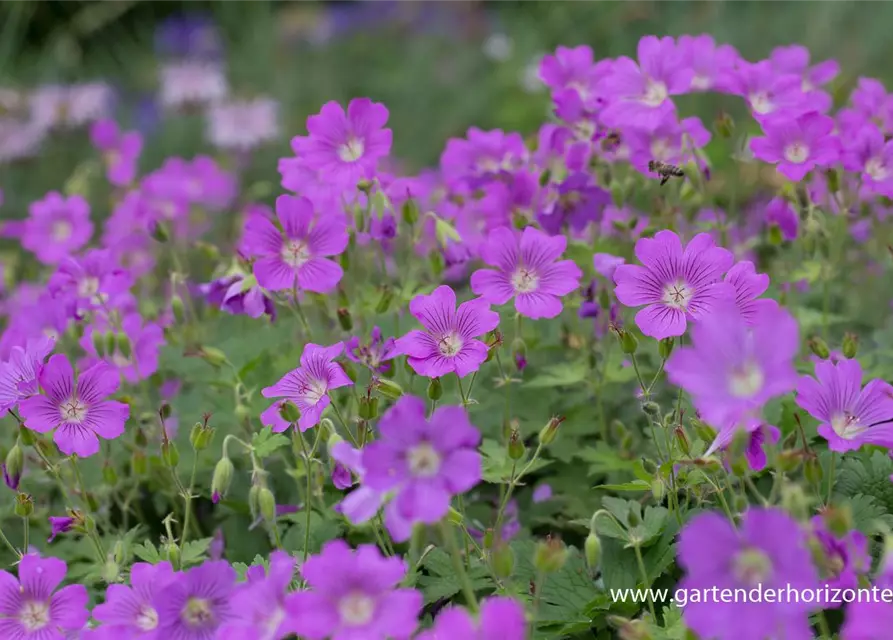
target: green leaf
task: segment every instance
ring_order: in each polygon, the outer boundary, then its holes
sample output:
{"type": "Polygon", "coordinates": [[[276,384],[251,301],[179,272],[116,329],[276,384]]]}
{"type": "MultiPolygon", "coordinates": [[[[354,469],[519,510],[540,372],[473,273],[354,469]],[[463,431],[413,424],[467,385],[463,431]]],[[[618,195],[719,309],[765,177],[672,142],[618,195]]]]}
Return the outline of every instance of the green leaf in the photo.
{"type": "MultiPolygon", "coordinates": [[[[495,483],[508,483],[510,479],[513,461],[509,458],[506,448],[497,441],[490,439],[485,439],[480,448],[483,458],[483,479],[488,482],[495,483]]],[[[551,461],[539,458],[529,467],[528,475],[551,464],[551,461]]],[[[523,459],[515,464],[516,470],[527,466],[523,459]]],[[[520,484],[524,483],[523,478],[520,484]]]]}
{"type": "MultiPolygon", "coordinates": [[[[339,536],[342,531],[342,525],[337,520],[325,519],[316,512],[311,512],[310,517],[310,544],[309,553],[319,553],[324,543],[339,536]]],[[[284,515],[279,520],[295,523],[285,533],[282,539],[283,549],[293,553],[304,551],[306,524],[306,512],[301,512],[284,515]]]]}
{"type": "Polygon", "coordinates": [[[209,537],[196,540],[188,541],[181,550],[181,562],[184,567],[196,564],[200,564],[205,558],[213,538],[209,537]]]}
{"type": "Polygon", "coordinates": [[[633,471],[637,461],[626,459],[621,457],[616,449],[603,445],[598,445],[594,447],[587,447],[579,449],[575,456],[590,464],[588,472],[589,476],[621,471],[633,471]]]}
{"type": "Polygon", "coordinates": [[[255,433],[252,439],[252,444],[255,453],[258,457],[263,458],[269,457],[278,449],[289,444],[289,440],[287,436],[279,433],[273,434],[271,427],[268,426],[263,428],[260,432],[255,433]]]}
{"type": "MultiPolygon", "coordinates": [[[[462,585],[454,569],[449,554],[440,548],[435,548],[426,555],[423,566],[428,574],[419,576],[418,585],[423,593],[426,604],[453,597],[461,591],[462,585]]],[[[472,562],[469,574],[472,584],[472,588],[476,591],[493,587],[494,585],[485,566],[479,562],[472,562]]]]}
{"type": "Polygon", "coordinates": [[[144,561],[152,564],[156,564],[162,560],[157,550],[152,542],[146,540],[141,544],[135,545],[132,550],[134,555],[138,558],[144,561]]]}
{"type": "Polygon", "coordinates": [[[611,491],[624,492],[650,491],[651,487],[651,483],[640,480],[636,480],[634,481],[617,484],[608,484],[598,485],[594,488],[611,491]]]}
{"type": "Polygon", "coordinates": [[[564,387],[571,386],[585,382],[591,373],[588,363],[584,361],[572,361],[549,366],[542,369],[541,373],[530,380],[525,382],[523,386],[530,388],[541,388],[564,387]]]}

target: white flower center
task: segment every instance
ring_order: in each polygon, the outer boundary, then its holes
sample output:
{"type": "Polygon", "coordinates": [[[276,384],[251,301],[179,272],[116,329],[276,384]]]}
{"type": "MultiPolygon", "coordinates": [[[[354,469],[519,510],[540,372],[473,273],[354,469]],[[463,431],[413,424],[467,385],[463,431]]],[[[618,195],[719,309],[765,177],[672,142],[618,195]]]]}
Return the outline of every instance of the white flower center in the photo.
{"type": "Polygon", "coordinates": [[[455,333],[451,333],[441,337],[438,343],[439,352],[446,357],[453,357],[461,350],[463,343],[462,339],[455,333]]]}
{"type": "Polygon", "coordinates": [[[775,107],[770,98],[767,92],[757,92],[749,95],[749,101],[753,111],[759,114],[764,114],[769,113],[774,110],[775,107]]]}
{"type": "Polygon", "coordinates": [[[364,626],[372,620],[375,612],[375,601],[369,596],[361,592],[352,592],[339,600],[338,610],[343,624],[347,626],[364,626]]]}
{"type": "Polygon", "coordinates": [[[662,302],[668,306],[684,311],[686,311],[689,303],[694,294],[694,290],[682,281],[678,281],[665,287],[662,302]]]}
{"type": "Polygon", "coordinates": [[[340,159],[344,162],[355,162],[363,156],[365,150],[365,146],[363,140],[351,136],[346,143],[338,147],[337,153],[340,159]]]}
{"type": "Polygon", "coordinates": [[[666,86],[663,82],[650,79],[647,79],[644,93],[642,97],[642,102],[651,107],[659,107],[668,97],[668,91],[666,86]]]}
{"type": "Polygon", "coordinates": [[[874,181],[883,181],[888,177],[889,173],[882,159],[877,157],[873,157],[866,162],[864,170],[874,181]]]}
{"type": "Polygon", "coordinates": [[[761,390],[765,379],[762,371],[754,362],[748,362],[741,368],[732,372],[729,381],[729,390],[734,397],[741,398],[748,398],[753,396],[761,390]]]}
{"type": "Polygon", "coordinates": [[[73,226],[67,221],[61,220],[55,222],[52,227],[51,234],[54,241],[61,242],[68,240],[71,236],[73,232],[73,226]]]}
{"type": "Polygon", "coordinates": [[[537,289],[539,282],[539,278],[535,271],[520,267],[511,277],[512,286],[517,293],[529,293],[537,289]]]}
{"type": "Polygon", "coordinates": [[[575,90],[579,95],[582,100],[586,101],[590,97],[591,93],[590,88],[584,83],[577,81],[572,81],[567,84],[567,88],[575,90]]]}
{"type": "Polygon", "coordinates": [[[114,365],[120,368],[130,367],[133,363],[132,358],[126,357],[118,351],[116,351],[111,355],[111,359],[114,365]]]}
{"type": "Polygon", "coordinates": [[[135,622],[137,627],[143,631],[153,631],[158,625],[158,616],[157,612],[153,607],[146,605],[142,605],[136,618],[135,622]]]}
{"type": "Polygon", "coordinates": [[[298,268],[310,260],[310,256],[309,249],[305,243],[299,240],[289,240],[284,243],[281,255],[282,259],[289,265],[294,268],[298,268]]]}
{"type": "Polygon", "coordinates": [[[831,426],[835,433],[842,438],[848,440],[856,437],[866,428],[861,425],[858,417],[848,413],[834,415],[831,420],[831,426]]]}
{"type": "Polygon", "coordinates": [[[746,549],[739,552],[735,557],[733,561],[733,571],[736,578],[741,582],[745,584],[755,586],[764,582],[772,575],[772,562],[765,552],[758,549],[746,549]]]}
{"type": "Polygon", "coordinates": [[[815,89],[815,85],[807,78],[802,78],[801,89],[804,93],[809,93],[815,89]]]}
{"type": "Polygon", "coordinates": [[[786,146],[784,150],[784,157],[789,162],[797,164],[801,164],[807,160],[809,156],[809,147],[801,142],[795,142],[786,146]]]}
{"type": "Polygon", "coordinates": [[[94,277],[86,277],[78,282],[78,297],[92,299],[99,291],[100,282],[98,278],[94,277]]]}
{"type": "Polygon", "coordinates": [[[670,160],[671,144],[666,138],[657,138],[652,141],[650,147],[652,157],[656,160],[665,162],[670,160]]]}
{"type": "Polygon", "coordinates": [[[316,405],[327,392],[327,386],[326,381],[318,379],[310,379],[301,390],[301,394],[306,402],[311,405],[316,405]]]}
{"type": "Polygon", "coordinates": [[[19,620],[27,632],[31,632],[38,631],[46,627],[50,621],[50,610],[48,602],[30,601],[26,601],[23,605],[19,613],[19,620]]]}
{"type": "Polygon", "coordinates": [[[186,604],[181,612],[181,618],[187,626],[194,628],[206,625],[213,620],[213,615],[210,602],[206,599],[193,597],[188,599],[186,604]]]}
{"type": "Polygon", "coordinates": [[[692,79],[691,85],[690,85],[692,89],[701,90],[705,90],[710,88],[712,84],[711,78],[708,76],[697,74],[692,79]]]}
{"type": "Polygon", "coordinates": [[[410,472],[414,477],[431,477],[437,474],[441,465],[441,458],[437,451],[428,442],[423,442],[409,450],[407,458],[410,472]]]}
{"type": "Polygon", "coordinates": [[[87,413],[87,408],[86,404],[82,403],[79,398],[72,398],[64,402],[60,407],[60,413],[62,421],[73,423],[82,423],[87,413]]]}
{"type": "Polygon", "coordinates": [[[273,639],[277,637],[276,632],[286,616],[285,612],[282,607],[277,607],[262,621],[262,626],[267,633],[261,637],[273,639]]]}

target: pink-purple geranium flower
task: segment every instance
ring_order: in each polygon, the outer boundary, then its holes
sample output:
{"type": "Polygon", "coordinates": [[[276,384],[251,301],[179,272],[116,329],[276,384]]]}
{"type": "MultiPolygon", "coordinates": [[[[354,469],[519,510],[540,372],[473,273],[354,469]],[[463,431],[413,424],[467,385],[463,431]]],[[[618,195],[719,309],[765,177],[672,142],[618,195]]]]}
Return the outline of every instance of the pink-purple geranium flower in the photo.
{"type": "Polygon", "coordinates": [[[407,563],[400,557],[383,557],[375,545],[361,545],[354,551],[343,540],[334,540],[325,544],[320,554],[309,557],[301,568],[301,572],[310,589],[296,593],[288,602],[288,610],[296,622],[298,636],[312,640],[323,640],[327,638],[352,638],[368,640],[385,640],[389,638],[410,638],[418,624],[417,618],[423,603],[422,595],[417,590],[397,587],[407,573],[407,563]]]}
{"type": "Polygon", "coordinates": [[[127,186],[131,184],[136,176],[138,159],[142,150],[142,135],[136,131],[122,132],[116,123],[111,120],[101,120],[94,123],[90,132],[91,140],[94,146],[102,152],[106,167],[106,176],[110,183],[117,186],[127,186]]]}
{"type": "Polygon", "coordinates": [[[563,308],[560,297],[578,289],[582,272],[572,260],[558,260],[566,248],[567,240],[565,236],[550,236],[533,227],[528,227],[518,236],[509,228],[501,227],[490,232],[486,243],[481,248],[482,261],[498,269],[481,269],[471,275],[471,286],[473,291],[492,304],[501,305],[514,298],[517,313],[530,318],[553,318],[559,315],[563,308]]]}
{"type": "Polygon", "coordinates": [[[713,239],[706,233],[696,235],[684,248],[676,233],[664,229],[651,238],[642,238],[636,242],[635,253],[642,265],[619,265],[614,272],[615,294],[621,303],[629,307],[646,306],[636,314],[636,324],[645,334],[658,339],[682,335],[685,331],[688,318],[694,318],[708,314],[719,299],[735,296],[731,286],[719,280],[732,264],[734,256],[728,250],[715,246],[713,239]]]}
{"type": "Polygon", "coordinates": [[[442,640],[446,639],[489,640],[525,640],[527,636],[527,625],[524,607],[519,601],[509,597],[495,596],[484,599],[481,603],[479,616],[475,617],[463,608],[454,606],[447,608],[438,615],[432,628],[419,634],[416,640],[442,640]]]}
{"type": "Polygon", "coordinates": [[[228,313],[236,315],[246,315],[253,318],[259,318],[266,313],[272,322],[276,320],[276,307],[272,299],[266,295],[257,282],[256,277],[239,274],[232,274],[198,286],[198,291],[204,296],[208,303],[228,313]]]}
{"type": "Polygon", "coordinates": [[[764,309],[776,307],[778,303],[770,298],[758,298],[767,291],[770,281],[769,275],[757,273],[754,264],[749,261],[741,261],[733,266],[725,276],[724,281],[735,288],[735,302],[741,314],[748,324],[753,324],[758,314],[764,309]]]}
{"type": "Polygon", "coordinates": [[[820,422],[818,433],[828,440],[828,447],[833,451],[843,452],[857,449],[864,445],[873,445],[893,449],[893,387],[884,380],[874,379],[862,389],[862,368],[857,360],[844,359],[834,363],[828,360],[815,363],[815,378],[808,376],[801,377],[797,389],[796,403],[820,422]]]}
{"type": "Polygon", "coordinates": [[[390,370],[391,366],[390,362],[395,356],[395,341],[394,337],[383,338],[379,326],[374,326],[370,334],[370,341],[364,344],[360,342],[360,338],[356,336],[351,337],[345,344],[345,355],[349,359],[365,366],[374,373],[384,373],[390,370]]]}
{"type": "Polygon", "coordinates": [[[496,328],[499,322],[499,315],[490,309],[490,304],[480,297],[463,303],[456,309],[456,293],[448,286],[442,285],[429,295],[418,295],[409,303],[410,311],[426,329],[413,330],[397,340],[395,347],[398,354],[406,355],[409,364],[417,374],[428,377],[440,377],[453,372],[461,378],[478,369],[487,358],[488,346],[476,338],[496,328]]]}
{"type": "Polygon", "coordinates": [[[86,311],[118,307],[119,298],[128,292],[133,283],[133,276],[125,269],[120,267],[109,249],[93,249],[88,251],[81,257],[67,257],[62,260],[58,268],[48,282],[48,289],[54,296],[63,298],[70,304],[72,316],[78,318],[86,311]]]}
{"type": "Polygon", "coordinates": [[[87,457],[99,452],[99,438],[110,440],[123,434],[126,420],[129,416],[129,405],[106,398],[118,390],[120,379],[117,369],[101,361],[84,371],[76,378],[71,364],[65,355],[57,354],[51,357],[41,371],[38,378],[43,394],[32,396],[19,402],[19,409],[27,428],[40,433],[46,433],[55,430],[53,438],[60,450],[67,455],[76,454],[81,457],[87,457]]]}
{"type": "Polygon", "coordinates": [[[75,253],[88,243],[93,233],[93,225],[90,219],[90,207],[86,200],[77,194],[66,198],[56,192],[50,192],[41,200],[33,202],[29,209],[29,216],[25,222],[21,242],[23,247],[33,253],[38,260],[45,264],[58,264],[65,258],[75,253]]]}
{"type": "Polygon", "coordinates": [[[385,508],[385,523],[392,537],[399,542],[409,539],[413,522],[434,524],[447,514],[452,496],[468,491],[480,481],[482,472],[481,456],[476,448],[481,438],[480,433],[469,421],[466,411],[458,406],[439,407],[427,419],[424,400],[411,396],[403,396],[382,417],[378,425],[381,437],[363,448],[362,463],[365,469],[364,484],[377,491],[394,491],[394,496],[385,508]]]}
{"type": "MultiPolygon", "coordinates": [[[[310,343],[305,345],[300,361],[300,367],[290,372],[273,385],[262,390],[262,395],[267,398],[282,398],[292,401],[300,411],[301,415],[297,424],[301,431],[306,431],[319,423],[323,412],[331,403],[329,391],[353,384],[340,365],[333,361],[343,353],[344,345],[340,342],[333,345],[325,347],[310,343]]],[[[277,432],[283,431],[290,426],[280,415],[281,402],[277,402],[261,414],[262,424],[271,426],[277,432]]]]}
{"type": "Polygon", "coordinates": [[[119,329],[110,327],[106,321],[88,325],[80,342],[81,345],[93,361],[100,358],[94,343],[94,335],[109,329],[118,337],[118,341],[126,340],[129,348],[122,349],[118,343],[113,350],[106,347],[101,359],[117,369],[128,383],[136,383],[149,377],[157,371],[160,349],[165,343],[162,327],[157,323],[145,321],[138,313],[128,313],[120,322],[119,329]]]}
{"type": "Polygon", "coordinates": [[[777,225],[782,235],[783,239],[790,242],[796,239],[798,235],[799,225],[799,217],[797,213],[788,201],[780,197],[775,197],[766,206],[764,217],[765,222],[770,225],[777,225]]]}
{"type": "Polygon", "coordinates": [[[158,617],[157,638],[176,638],[180,640],[207,640],[215,637],[221,627],[240,613],[233,609],[230,599],[235,585],[236,572],[227,561],[209,561],[184,572],[156,594],[155,603],[158,617]]]}
{"type": "Polygon", "coordinates": [[[311,202],[307,198],[283,195],[276,199],[276,213],[282,228],[282,232],[268,219],[261,215],[252,215],[246,222],[243,246],[258,258],[254,265],[254,274],[259,285],[269,290],[292,290],[296,288],[323,294],[334,289],[343,276],[343,270],[339,264],[327,258],[341,254],[347,246],[349,240],[344,220],[339,215],[316,216],[311,202]]]}
{"type": "Polygon", "coordinates": [[[765,136],[751,139],[750,148],[756,158],[777,165],[777,170],[793,181],[801,181],[813,168],[830,166],[839,159],[839,144],[836,136],[832,134],[834,127],[833,119],[815,112],[810,112],[794,118],[789,114],[779,114],[766,118],[762,124],[765,136]]]}
{"type": "Polygon", "coordinates": [[[47,357],[52,351],[55,345],[55,340],[51,338],[41,338],[28,341],[24,347],[18,346],[12,347],[8,358],[0,364],[0,417],[5,416],[7,412],[22,400],[39,392],[38,378],[47,357]]]}
{"type": "Polygon", "coordinates": [[[94,618],[101,623],[101,628],[106,632],[121,637],[131,637],[155,640],[161,637],[156,633],[159,623],[159,616],[156,606],[156,596],[164,591],[178,576],[167,561],[154,564],[138,562],[130,568],[130,585],[116,584],[109,585],[105,595],[105,601],[94,608],[92,613],[94,618]]]}

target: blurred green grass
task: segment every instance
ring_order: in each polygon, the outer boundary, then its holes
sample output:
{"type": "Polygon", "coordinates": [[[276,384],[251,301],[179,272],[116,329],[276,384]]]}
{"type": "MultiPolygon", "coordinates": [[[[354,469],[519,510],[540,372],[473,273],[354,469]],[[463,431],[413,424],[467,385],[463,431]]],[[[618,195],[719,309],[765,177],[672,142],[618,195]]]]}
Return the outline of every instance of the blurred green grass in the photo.
{"type": "MultiPolygon", "coordinates": [[[[395,156],[411,171],[436,163],[446,138],[463,135],[469,126],[518,130],[527,135],[534,133],[548,112],[548,95],[527,93],[521,82],[525,69],[539,55],[561,45],[591,44],[598,56],[635,55],[636,42],[644,34],[710,33],[719,41],[734,44],[749,60],[764,57],[776,46],[801,42],[811,49],[813,60],[837,58],[843,67],[842,86],[852,85],[860,74],[890,80],[892,4],[877,2],[553,2],[443,3],[399,3],[395,15],[404,17],[435,9],[458,18],[455,26],[439,29],[407,27],[407,20],[379,24],[366,18],[319,46],[284,34],[285,26],[312,28],[328,12],[338,11],[341,26],[350,25],[350,12],[367,3],[251,2],[182,3],[190,11],[206,9],[221,30],[230,80],[235,94],[269,94],[282,102],[282,140],[256,155],[248,178],[277,182],[276,159],[289,154],[288,139],[303,131],[304,120],[325,102],[365,95],[384,102],[391,111],[395,156]],[[507,34],[512,44],[510,57],[500,61],[486,58],[482,45],[489,33],[507,34]]],[[[27,41],[28,21],[40,16],[43,2],[8,2],[0,5],[0,85],[28,87],[48,82],[106,79],[123,92],[126,103],[152,94],[157,86],[158,59],[152,47],[157,19],[177,9],[155,3],[87,3],[52,25],[41,42],[27,41]]],[[[9,204],[17,210],[49,188],[57,188],[89,152],[85,135],[55,137],[38,159],[17,167],[0,167],[0,184],[12,197],[9,204]]],[[[199,116],[169,118],[150,139],[143,167],[152,168],[168,155],[190,156],[208,150],[199,116]]],[[[125,107],[121,120],[134,125],[137,112],[125,107]]]]}

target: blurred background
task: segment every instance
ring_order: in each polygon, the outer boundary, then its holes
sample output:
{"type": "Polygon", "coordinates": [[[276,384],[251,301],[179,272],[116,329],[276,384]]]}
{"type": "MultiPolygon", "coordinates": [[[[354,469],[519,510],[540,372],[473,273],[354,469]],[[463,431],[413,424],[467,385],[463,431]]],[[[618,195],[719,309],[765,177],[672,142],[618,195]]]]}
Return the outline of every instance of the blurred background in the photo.
{"type": "MultiPolygon", "coordinates": [[[[343,2],[159,2],[137,1],[47,2],[0,2],[0,186],[6,195],[0,218],[23,217],[27,203],[70,179],[90,152],[86,130],[90,121],[107,114],[144,133],[148,144],[140,164],[143,171],[155,169],[167,155],[222,154],[237,165],[248,184],[262,184],[256,196],[279,186],[275,160],[289,154],[289,138],[304,131],[304,120],[325,102],[367,95],[390,108],[395,162],[410,172],[436,163],[447,137],[462,136],[470,125],[534,134],[548,114],[549,100],[535,76],[539,57],[559,45],[590,44],[598,56],[635,55],[636,41],[645,34],[711,33],[718,41],[732,43],[749,60],[764,57],[777,45],[799,43],[809,46],[814,60],[837,58],[841,63],[840,91],[846,91],[860,75],[891,76],[889,26],[893,21],[893,4],[836,2],[421,2],[365,1],[343,2]]],[[[707,124],[711,123],[710,105],[698,107],[707,124]]]]}

